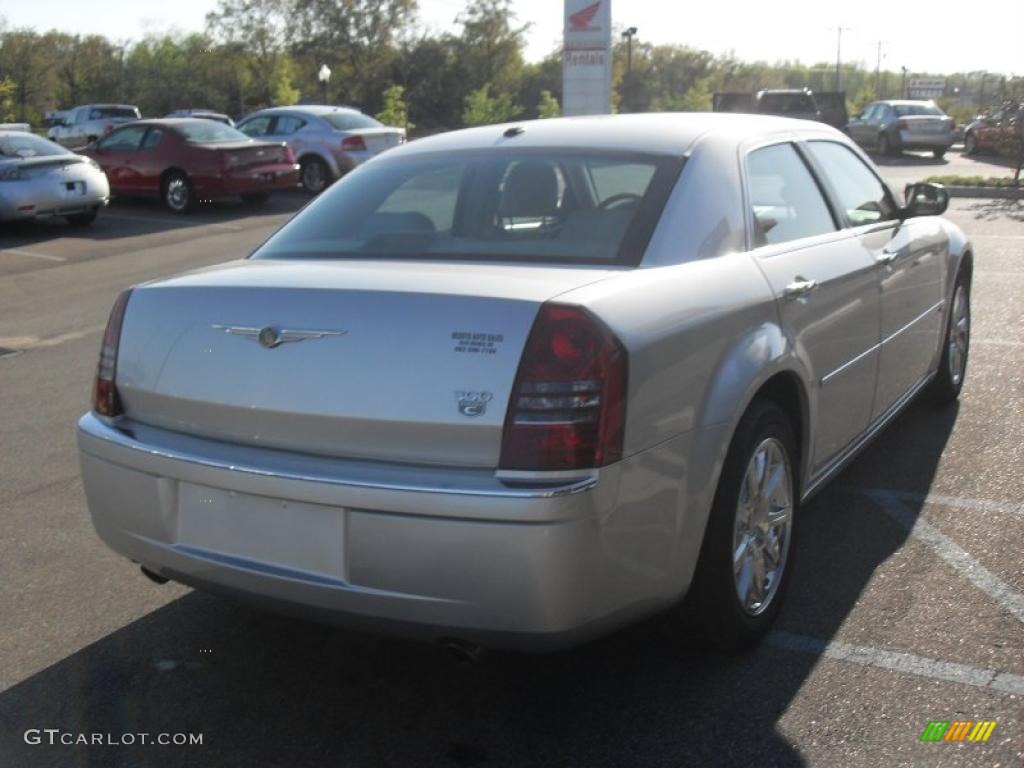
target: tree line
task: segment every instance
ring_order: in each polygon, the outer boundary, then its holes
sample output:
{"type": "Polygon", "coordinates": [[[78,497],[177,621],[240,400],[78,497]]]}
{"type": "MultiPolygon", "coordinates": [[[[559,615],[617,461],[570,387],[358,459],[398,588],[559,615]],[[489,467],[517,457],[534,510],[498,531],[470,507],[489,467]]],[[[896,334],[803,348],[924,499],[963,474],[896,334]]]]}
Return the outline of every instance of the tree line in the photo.
{"type": "MultiPolygon", "coordinates": [[[[418,21],[416,0],[221,0],[199,33],[151,35],[135,42],[102,36],[10,28],[0,20],[0,121],[23,120],[39,127],[47,111],[93,102],[135,103],[145,116],[159,116],[177,108],[206,107],[238,117],[263,106],[308,102],[350,104],[391,124],[406,124],[414,136],[504,120],[558,115],[561,98],[561,51],[555,50],[539,62],[527,62],[523,56],[529,25],[516,19],[509,0],[469,0],[457,18],[456,31],[437,34],[424,32],[418,21]],[[333,72],[325,86],[316,75],[324,63],[333,72]]],[[[619,111],[709,111],[714,91],[748,92],[775,87],[835,88],[835,65],[792,62],[746,62],[734,55],[718,55],[683,45],[650,45],[634,39],[628,72],[625,43],[617,41],[613,54],[613,105],[619,111]]],[[[839,74],[852,112],[876,97],[900,97],[904,84],[901,74],[848,65],[839,74]]],[[[988,97],[995,100],[1021,84],[988,77],[988,97]]],[[[950,82],[978,89],[967,74],[951,76],[950,82]]],[[[947,110],[958,105],[947,99],[947,110]]]]}

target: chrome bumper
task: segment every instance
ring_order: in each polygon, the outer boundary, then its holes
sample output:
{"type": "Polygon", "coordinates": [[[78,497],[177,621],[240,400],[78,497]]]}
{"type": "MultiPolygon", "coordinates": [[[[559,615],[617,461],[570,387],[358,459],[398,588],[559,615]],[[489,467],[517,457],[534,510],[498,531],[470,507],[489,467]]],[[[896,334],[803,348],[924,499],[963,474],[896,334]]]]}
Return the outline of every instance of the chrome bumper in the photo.
{"type": "Polygon", "coordinates": [[[513,485],[489,472],[400,467],[329,459],[219,443],[128,422],[111,425],[88,413],[79,421],[78,436],[83,482],[95,530],[111,548],[165,577],[206,590],[236,596],[275,609],[340,623],[435,638],[452,637],[496,646],[545,648],[574,643],[677,599],[683,587],[673,545],[680,530],[673,513],[679,509],[678,491],[685,465],[673,441],[615,465],[547,485],[513,485]],[[675,477],[653,478],[651,467],[675,477]]]}

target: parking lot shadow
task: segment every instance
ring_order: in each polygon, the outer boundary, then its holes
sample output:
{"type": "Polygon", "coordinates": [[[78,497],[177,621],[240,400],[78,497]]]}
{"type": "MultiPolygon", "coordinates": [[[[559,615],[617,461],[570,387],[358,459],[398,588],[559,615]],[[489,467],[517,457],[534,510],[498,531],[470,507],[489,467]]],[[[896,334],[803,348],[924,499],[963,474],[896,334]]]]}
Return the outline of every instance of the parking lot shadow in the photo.
{"type": "Polygon", "coordinates": [[[1003,219],[1007,219],[1024,222],[1024,200],[996,199],[981,198],[969,205],[968,209],[977,220],[992,221],[1003,219]]]}
{"type": "MultiPolygon", "coordinates": [[[[476,665],[457,664],[438,647],[365,635],[260,613],[232,602],[193,592],[99,640],[0,694],[0,764],[25,767],[41,765],[370,766],[801,766],[805,757],[788,741],[781,720],[820,659],[812,653],[793,653],[767,644],[739,658],[708,654],[687,641],[694,628],[669,613],[578,649],[549,655],[488,654],[476,665]],[[70,733],[202,733],[202,746],[34,746],[23,743],[28,728],[57,728],[70,733]]],[[[844,490],[852,486],[926,492],[957,416],[956,408],[937,410],[923,404],[912,407],[828,489],[803,509],[793,586],[779,628],[829,641],[855,608],[876,567],[902,545],[907,534],[863,497],[844,490]]]]}

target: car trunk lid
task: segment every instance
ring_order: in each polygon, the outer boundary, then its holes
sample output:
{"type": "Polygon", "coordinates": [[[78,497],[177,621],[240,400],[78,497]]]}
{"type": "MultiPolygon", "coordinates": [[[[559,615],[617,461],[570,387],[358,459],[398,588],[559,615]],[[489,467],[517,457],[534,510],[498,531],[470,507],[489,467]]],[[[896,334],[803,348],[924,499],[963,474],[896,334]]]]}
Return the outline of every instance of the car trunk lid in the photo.
{"type": "Polygon", "coordinates": [[[235,262],[136,289],[129,304],[118,358],[117,384],[128,419],[212,439],[329,456],[451,466],[497,467],[508,400],[523,348],[540,304],[556,295],[615,273],[602,268],[351,261],[267,261],[235,262]]]}

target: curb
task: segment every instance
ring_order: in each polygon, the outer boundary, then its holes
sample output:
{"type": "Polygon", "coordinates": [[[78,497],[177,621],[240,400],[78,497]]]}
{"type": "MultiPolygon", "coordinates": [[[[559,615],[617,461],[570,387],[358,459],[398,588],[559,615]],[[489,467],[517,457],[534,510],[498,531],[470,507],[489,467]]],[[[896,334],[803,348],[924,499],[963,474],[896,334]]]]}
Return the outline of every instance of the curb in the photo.
{"type": "Polygon", "coordinates": [[[1024,200],[1024,187],[1013,188],[1001,187],[967,186],[958,186],[948,185],[944,187],[952,197],[975,198],[1005,199],[1014,200],[1024,200]]]}

